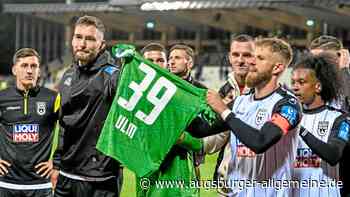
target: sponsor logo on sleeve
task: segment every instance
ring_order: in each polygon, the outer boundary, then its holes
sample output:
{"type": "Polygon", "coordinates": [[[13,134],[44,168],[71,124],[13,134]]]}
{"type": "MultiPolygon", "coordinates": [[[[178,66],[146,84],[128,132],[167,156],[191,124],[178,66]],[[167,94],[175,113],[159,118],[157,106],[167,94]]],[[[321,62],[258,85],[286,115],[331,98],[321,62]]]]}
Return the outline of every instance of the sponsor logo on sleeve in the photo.
{"type": "Polygon", "coordinates": [[[8,111],[15,110],[19,110],[22,108],[19,106],[10,106],[6,107],[7,112],[8,111]]]}
{"type": "Polygon", "coordinates": [[[298,113],[296,109],[294,107],[287,105],[283,106],[282,106],[281,110],[280,115],[287,119],[291,126],[294,127],[296,126],[298,117],[298,113]]]}
{"type": "Polygon", "coordinates": [[[342,139],[347,142],[349,141],[350,133],[350,127],[348,123],[344,121],[340,124],[338,136],[341,140],[342,139]]]}
{"type": "Polygon", "coordinates": [[[18,143],[25,142],[38,142],[39,140],[39,125],[37,124],[17,124],[13,126],[13,141],[18,143]]]}

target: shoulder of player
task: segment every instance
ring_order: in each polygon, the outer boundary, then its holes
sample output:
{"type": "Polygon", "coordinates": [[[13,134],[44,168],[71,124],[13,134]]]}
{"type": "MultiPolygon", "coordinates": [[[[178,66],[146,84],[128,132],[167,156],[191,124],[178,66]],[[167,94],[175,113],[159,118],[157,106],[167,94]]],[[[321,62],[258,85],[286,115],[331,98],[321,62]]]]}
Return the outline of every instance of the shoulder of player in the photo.
{"type": "Polygon", "coordinates": [[[0,98],[6,97],[13,94],[13,92],[14,94],[16,90],[15,89],[13,86],[10,86],[0,91],[0,98]]]}
{"type": "Polygon", "coordinates": [[[55,96],[59,93],[58,92],[48,88],[44,87],[40,87],[39,92],[40,95],[51,96],[49,97],[55,96]]]}
{"type": "Polygon", "coordinates": [[[350,114],[348,113],[340,113],[339,116],[335,119],[336,120],[334,121],[339,123],[344,121],[348,123],[350,126],[350,114]]]}
{"type": "Polygon", "coordinates": [[[300,103],[294,94],[289,90],[282,87],[275,92],[281,96],[281,99],[275,104],[278,105],[289,105],[294,106],[301,110],[301,105],[300,103]]]}
{"type": "Polygon", "coordinates": [[[107,76],[111,76],[118,72],[119,70],[119,66],[112,64],[107,64],[103,66],[102,69],[103,73],[107,75],[107,76]]]}
{"type": "Polygon", "coordinates": [[[196,80],[192,80],[192,82],[191,82],[194,86],[205,89],[208,89],[204,84],[196,80]]]}

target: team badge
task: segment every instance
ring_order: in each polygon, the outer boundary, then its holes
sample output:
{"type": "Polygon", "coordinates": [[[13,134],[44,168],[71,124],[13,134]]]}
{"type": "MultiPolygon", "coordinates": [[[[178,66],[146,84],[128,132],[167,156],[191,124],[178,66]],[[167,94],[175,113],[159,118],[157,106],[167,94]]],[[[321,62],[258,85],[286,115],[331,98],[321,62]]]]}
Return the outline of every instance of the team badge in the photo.
{"type": "Polygon", "coordinates": [[[329,123],[328,121],[320,121],[318,124],[317,131],[318,135],[322,136],[326,135],[327,131],[328,131],[328,127],[329,123]]]}
{"type": "Polygon", "coordinates": [[[40,115],[44,115],[46,112],[46,102],[37,102],[36,105],[37,114],[40,115]]]}
{"type": "Polygon", "coordinates": [[[64,85],[69,86],[71,86],[72,79],[73,78],[69,77],[64,81],[64,85]]]}
{"type": "Polygon", "coordinates": [[[266,109],[259,109],[257,112],[255,121],[257,125],[259,125],[265,122],[267,118],[267,116],[268,114],[266,109]]]}

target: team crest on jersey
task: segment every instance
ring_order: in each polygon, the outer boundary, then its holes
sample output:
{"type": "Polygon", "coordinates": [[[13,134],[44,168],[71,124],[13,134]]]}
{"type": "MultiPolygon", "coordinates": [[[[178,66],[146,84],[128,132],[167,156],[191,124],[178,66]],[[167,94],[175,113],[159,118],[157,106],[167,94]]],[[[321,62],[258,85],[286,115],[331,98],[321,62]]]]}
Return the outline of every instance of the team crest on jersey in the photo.
{"type": "Polygon", "coordinates": [[[318,124],[317,131],[318,135],[322,136],[326,135],[326,134],[328,130],[329,121],[320,121],[318,124]]]}
{"type": "Polygon", "coordinates": [[[42,116],[43,115],[46,113],[46,102],[37,102],[36,104],[36,108],[37,114],[42,116]]]}
{"type": "Polygon", "coordinates": [[[259,125],[265,122],[267,118],[267,116],[268,114],[266,109],[259,109],[257,112],[255,121],[257,125],[259,125]]]}
{"type": "Polygon", "coordinates": [[[38,142],[39,140],[39,125],[37,124],[17,124],[13,126],[13,133],[12,137],[14,142],[18,143],[25,142],[38,142]]]}
{"type": "Polygon", "coordinates": [[[69,77],[64,81],[64,85],[69,86],[71,86],[72,79],[73,78],[69,77]]]}

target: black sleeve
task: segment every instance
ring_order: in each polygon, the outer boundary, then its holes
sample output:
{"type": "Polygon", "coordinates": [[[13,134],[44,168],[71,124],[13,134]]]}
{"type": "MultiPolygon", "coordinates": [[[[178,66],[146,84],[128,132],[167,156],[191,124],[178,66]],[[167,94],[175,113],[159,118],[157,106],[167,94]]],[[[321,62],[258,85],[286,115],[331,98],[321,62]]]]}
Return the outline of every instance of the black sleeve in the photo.
{"type": "Polygon", "coordinates": [[[332,166],[336,165],[343,155],[343,151],[348,142],[349,142],[350,128],[349,120],[345,116],[341,116],[336,119],[333,125],[330,135],[327,142],[320,140],[311,133],[309,132],[303,127],[300,130],[300,134],[302,138],[305,142],[312,150],[314,152],[320,157],[332,166]]]}
{"type": "Polygon", "coordinates": [[[271,146],[279,141],[283,134],[282,130],[277,126],[271,122],[267,122],[261,127],[260,131],[250,126],[239,119],[235,117],[233,113],[231,113],[226,119],[226,121],[230,128],[239,140],[257,154],[265,152],[271,146]]]}
{"type": "Polygon", "coordinates": [[[221,97],[223,98],[234,88],[232,87],[231,86],[228,81],[221,87],[220,88],[218,92],[220,96],[221,97]]]}
{"type": "MultiPolygon", "coordinates": [[[[217,120],[212,124],[211,125],[205,120],[200,116],[199,116],[193,120],[187,128],[186,131],[190,133],[193,137],[200,138],[206,137],[220,133],[225,131],[230,130],[230,128],[226,122],[227,121],[223,121],[220,117],[217,117],[217,120]]],[[[228,108],[231,109],[234,103],[234,101],[233,101],[228,104],[228,108]]]]}
{"type": "Polygon", "coordinates": [[[198,116],[199,117],[195,118],[187,128],[186,131],[190,133],[193,137],[200,138],[206,137],[212,135],[214,135],[218,133],[226,131],[230,129],[226,123],[221,119],[219,118],[211,125],[205,120],[202,117],[198,116]]]}
{"type": "Polygon", "coordinates": [[[111,75],[110,82],[111,83],[109,87],[110,87],[109,94],[110,96],[114,98],[114,96],[116,92],[117,87],[119,78],[120,70],[118,67],[117,70],[111,75]]]}
{"type": "MultiPolygon", "coordinates": [[[[270,147],[279,141],[284,134],[284,132],[280,126],[276,123],[272,121],[268,121],[264,123],[260,130],[254,128],[250,126],[234,116],[233,112],[226,118],[226,122],[230,128],[239,140],[253,151],[258,154],[266,151],[270,147]]],[[[290,97],[287,97],[278,101],[273,109],[272,114],[278,114],[289,123],[288,131],[290,131],[296,127],[299,123],[301,119],[301,109],[299,104],[295,99],[290,97]]]]}

